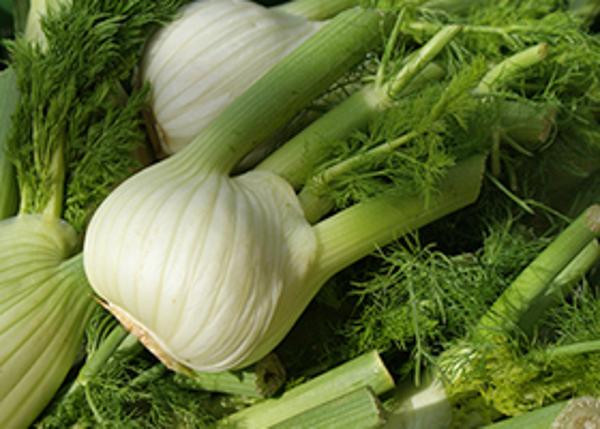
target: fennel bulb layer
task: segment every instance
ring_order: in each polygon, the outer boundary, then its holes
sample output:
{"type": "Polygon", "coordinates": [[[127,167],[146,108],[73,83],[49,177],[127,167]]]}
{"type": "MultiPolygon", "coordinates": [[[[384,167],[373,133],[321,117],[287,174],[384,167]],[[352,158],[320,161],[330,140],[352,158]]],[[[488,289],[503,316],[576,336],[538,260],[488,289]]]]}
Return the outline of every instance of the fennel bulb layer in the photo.
{"type": "Polygon", "coordinates": [[[0,345],[0,421],[4,427],[13,428],[27,427],[44,408],[56,392],[73,363],[81,346],[84,325],[94,304],[90,290],[87,285],[80,258],[70,258],[76,250],[77,238],[72,228],[62,221],[49,221],[33,215],[20,215],[0,222],[0,345]]]}
{"type": "Polygon", "coordinates": [[[152,107],[156,123],[156,129],[164,151],[168,154],[176,152],[191,142],[199,132],[204,127],[275,64],[319,29],[322,24],[280,11],[272,10],[246,0],[198,0],[184,7],[179,18],[160,31],[149,44],[142,66],[143,78],[152,84],[152,107]]]}
{"type": "Polygon", "coordinates": [[[158,356],[170,367],[184,366],[200,371],[217,371],[249,365],[267,354],[284,336],[311,298],[302,297],[311,285],[307,283],[316,253],[316,239],[312,229],[305,219],[296,196],[288,183],[272,173],[252,172],[233,178],[219,173],[189,174],[172,158],[145,170],[125,182],[106,199],[95,214],[88,228],[84,248],[84,266],[92,287],[107,302],[106,306],[158,356]]]}

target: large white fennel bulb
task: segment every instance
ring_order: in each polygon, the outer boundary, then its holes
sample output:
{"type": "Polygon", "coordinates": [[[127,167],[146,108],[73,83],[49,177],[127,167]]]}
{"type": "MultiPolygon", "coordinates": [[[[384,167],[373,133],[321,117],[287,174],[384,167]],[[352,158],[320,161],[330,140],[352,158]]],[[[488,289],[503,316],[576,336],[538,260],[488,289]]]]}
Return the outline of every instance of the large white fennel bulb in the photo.
{"type": "Polygon", "coordinates": [[[142,64],[143,79],[151,83],[152,107],[156,129],[163,151],[168,154],[176,152],[191,142],[198,133],[227,106],[270,69],[275,64],[318,30],[323,24],[281,11],[269,9],[247,0],[198,0],[182,8],[180,17],[157,33],[150,43],[142,64]]]}
{"type": "Polygon", "coordinates": [[[175,159],[169,159],[127,180],[102,204],[89,225],[84,246],[84,266],[92,287],[106,302],[107,307],[159,357],[171,368],[186,367],[201,371],[217,371],[249,365],[270,352],[290,328],[312,296],[306,284],[316,252],[316,238],[305,218],[291,186],[278,176],[265,172],[252,172],[233,178],[223,174],[207,171],[204,175],[167,165],[175,159]]]}

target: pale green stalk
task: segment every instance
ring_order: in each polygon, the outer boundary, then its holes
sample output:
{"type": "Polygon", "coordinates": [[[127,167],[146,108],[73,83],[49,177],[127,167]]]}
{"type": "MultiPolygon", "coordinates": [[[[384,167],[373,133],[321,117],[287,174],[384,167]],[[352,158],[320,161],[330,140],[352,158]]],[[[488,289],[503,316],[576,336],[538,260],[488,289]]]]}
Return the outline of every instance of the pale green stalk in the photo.
{"type": "Polygon", "coordinates": [[[557,107],[550,105],[527,104],[517,101],[501,101],[499,105],[499,115],[498,126],[501,139],[509,144],[517,151],[526,156],[533,156],[534,151],[539,150],[545,146],[551,139],[556,130],[556,121],[557,107]]]}
{"type": "Polygon", "coordinates": [[[600,351],[600,340],[590,340],[566,345],[556,346],[549,349],[545,351],[546,356],[549,356],[550,358],[568,356],[573,356],[582,354],[587,353],[594,353],[600,351]]]}
{"type": "Polygon", "coordinates": [[[400,197],[391,193],[357,204],[334,215],[316,224],[314,228],[320,243],[320,250],[318,260],[318,272],[325,279],[377,249],[407,233],[428,224],[472,203],[476,200],[479,194],[485,162],[485,156],[474,156],[451,167],[441,182],[439,191],[426,202],[422,196],[400,197]]]}
{"type": "Polygon", "coordinates": [[[442,29],[408,61],[398,74],[390,79],[384,85],[369,85],[354,94],[305,129],[259,164],[255,169],[262,170],[269,170],[283,177],[295,187],[299,187],[303,183],[314,166],[326,153],[328,143],[346,138],[351,132],[364,128],[374,116],[390,107],[397,96],[433,59],[461,30],[461,26],[449,26],[442,29]]]}
{"type": "Polygon", "coordinates": [[[260,429],[270,427],[289,418],[364,387],[369,387],[376,394],[381,394],[393,388],[394,382],[377,353],[371,352],[343,364],[311,380],[289,390],[278,399],[268,399],[231,415],[219,423],[223,426],[249,429],[253,428],[260,429]]]}
{"type": "Polygon", "coordinates": [[[536,323],[543,314],[551,307],[557,304],[563,296],[577,284],[586,273],[600,262],[600,246],[597,240],[593,240],[575,257],[571,260],[565,268],[557,275],[546,289],[530,306],[526,319],[521,321],[520,328],[527,332],[531,332],[534,328],[536,323]]]}
{"type": "Polygon", "coordinates": [[[129,389],[137,389],[141,388],[162,377],[168,372],[167,368],[159,363],[144,371],[135,377],[128,385],[123,387],[122,391],[129,389]]]}
{"type": "Polygon", "coordinates": [[[474,91],[477,95],[489,94],[495,86],[501,85],[503,81],[511,78],[520,71],[537,64],[547,56],[549,48],[547,44],[543,43],[531,47],[512,56],[506,59],[497,65],[488,72],[474,91]]]}
{"type": "Polygon", "coordinates": [[[477,333],[484,335],[504,334],[520,323],[527,323],[528,313],[532,305],[546,293],[560,273],[567,268],[574,258],[600,234],[600,205],[594,205],[587,209],[574,221],[517,277],[480,320],[477,326],[477,333]]]}
{"type": "MultiPolygon", "coordinates": [[[[533,26],[523,25],[518,24],[502,26],[497,26],[475,25],[465,24],[463,27],[463,33],[473,33],[494,34],[503,39],[506,44],[515,48],[520,47],[511,34],[515,33],[524,33],[536,30],[533,26]]],[[[441,24],[425,21],[414,21],[408,24],[410,29],[427,34],[433,34],[438,31],[443,26],[441,24]]]]}
{"type": "Polygon", "coordinates": [[[305,186],[299,194],[299,198],[303,208],[306,217],[309,222],[316,222],[334,207],[334,201],[319,192],[321,188],[329,183],[335,178],[349,172],[358,167],[368,160],[376,159],[408,143],[421,134],[418,132],[412,131],[400,137],[376,147],[363,154],[356,155],[346,159],[324,171],[324,172],[316,176],[311,177],[305,186]]]}
{"type": "Polygon", "coordinates": [[[294,416],[272,426],[273,429],[345,429],[349,428],[358,429],[368,429],[381,427],[385,422],[383,409],[377,397],[370,388],[366,387],[357,390],[325,403],[294,416]]]}
{"type": "Polygon", "coordinates": [[[452,418],[452,411],[450,402],[449,402],[442,382],[438,379],[433,378],[432,380],[427,380],[423,383],[416,385],[412,379],[406,381],[395,390],[394,395],[387,408],[389,411],[389,416],[384,429],[394,429],[398,428],[409,429],[431,428],[444,429],[450,426],[452,418]]]}
{"type": "Polygon", "coordinates": [[[11,67],[0,73],[0,179],[0,220],[8,217],[14,214],[17,208],[17,196],[18,192],[14,169],[5,150],[5,143],[8,137],[11,125],[11,116],[15,110],[19,94],[17,88],[15,75],[11,67]]]}
{"type": "Polygon", "coordinates": [[[213,392],[219,392],[255,398],[265,398],[271,396],[278,391],[285,381],[285,369],[279,360],[274,354],[270,354],[251,367],[242,371],[227,371],[214,373],[200,372],[190,372],[180,376],[176,376],[178,384],[197,389],[213,392]]]}
{"type": "Polygon", "coordinates": [[[344,10],[348,9],[359,4],[360,0],[294,0],[275,7],[273,9],[288,13],[305,17],[310,20],[321,20],[329,18],[344,10]]]}
{"type": "MultiPolygon", "coordinates": [[[[260,398],[271,396],[279,389],[285,380],[285,371],[275,355],[269,355],[248,370],[235,372],[229,371],[214,373],[202,373],[190,371],[184,375],[176,375],[178,384],[189,388],[260,398]]],[[[136,353],[143,350],[143,346],[139,343],[134,335],[130,334],[119,324],[113,329],[96,350],[89,354],[86,362],[80,370],[77,377],[67,392],[67,396],[73,394],[80,389],[85,387],[90,381],[99,376],[103,368],[109,363],[115,352],[125,350],[129,353],[136,353]]],[[[159,365],[148,372],[146,378],[156,377],[161,375],[167,369],[163,366],[159,365]]],[[[144,384],[144,376],[140,379],[136,378],[132,383],[144,384]]]]}
{"type": "Polygon", "coordinates": [[[67,395],[71,394],[78,389],[87,385],[102,369],[108,360],[119,347],[128,335],[128,333],[121,325],[117,325],[102,342],[99,348],[89,355],[84,365],[80,370],[78,376],[69,389],[67,395]]]}

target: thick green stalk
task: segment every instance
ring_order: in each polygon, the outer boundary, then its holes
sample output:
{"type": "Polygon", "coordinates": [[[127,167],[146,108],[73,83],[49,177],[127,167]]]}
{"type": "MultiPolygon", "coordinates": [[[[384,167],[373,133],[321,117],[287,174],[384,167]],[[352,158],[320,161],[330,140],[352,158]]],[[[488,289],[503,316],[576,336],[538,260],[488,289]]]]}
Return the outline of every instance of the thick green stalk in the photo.
{"type": "Polygon", "coordinates": [[[359,4],[360,0],[294,0],[275,7],[273,9],[288,13],[305,17],[310,20],[321,20],[329,18],[344,10],[348,9],[359,4]]]}
{"type": "Polygon", "coordinates": [[[393,140],[382,144],[374,148],[363,154],[356,155],[346,159],[324,171],[324,172],[316,176],[311,177],[300,193],[299,198],[307,220],[312,223],[318,221],[334,207],[334,201],[327,196],[322,194],[320,190],[337,177],[349,172],[363,164],[367,161],[379,158],[408,143],[415,138],[419,136],[420,133],[412,131],[393,140]]]}
{"type": "Polygon", "coordinates": [[[0,73],[0,177],[0,220],[8,217],[14,214],[17,208],[17,196],[18,192],[14,169],[5,152],[5,144],[11,125],[11,116],[15,110],[19,94],[16,83],[16,78],[12,68],[8,68],[0,73]]]}
{"type": "Polygon", "coordinates": [[[533,152],[542,148],[551,140],[556,128],[556,118],[557,110],[556,106],[532,104],[515,101],[499,101],[498,126],[501,138],[510,144],[514,149],[527,156],[533,156],[533,152]]]}
{"type": "Polygon", "coordinates": [[[545,351],[545,355],[552,357],[574,356],[586,353],[594,353],[600,351],[600,340],[592,340],[588,341],[580,342],[577,343],[553,347],[545,351]]]}
{"type": "Polygon", "coordinates": [[[181,385],[191,388],[214,392],[219,392],[256,398],[263,398],[271,396],[282,386],[285,380],[285,371],[281,363],[274,354],[265,357],[250,369],[241,371],[227,371],[215,373],[208,373],[194,372],[184,375],[176,375],[176,382],[181,385]]]}
{"type": "Polygon", "coordinates": [[[377,353],[371,352],[343,364],[323,374],[284,393],[281,398],[273,399],[268,399],[231,415],[224,419],[221,423],[224,427],[251,428],[260,429],[270,427],[287,419],[361,388],[368,387],[376,394],[381,394],[393,388],[394,382],[377,353]]]}
{"type": "Polygon", "coordinates": [[[356,8],[341,13],[328,23],[318,32],[273,68],[232,103],[228,108],[197,136],[195,140],[172,158],[177,157],[185,163],[214,166],[227,174],[250,151],[289,121],[302,109],[356,64],[362,60],[367,52],[375,47],[379,41],[380,15],[375,11],[356,8]]]}
{"type": "Polygon", "coordinates": [[[600,426],[600,400],[589,397],[582,397],[567,401],[559,402],[542,408],[536,409],[527,413],[486,426],[485,429],[523,429],[521,428],[534,429],[591,428],[600,426]]]}
{"type": "Polygon", "coordinates": [[[523,319],[536,301],[546,293],[560,273],[572,262],[574,258],[600,234],[600,205],[594,205],[587,209],[567,228],[514,280],[510,286],[496,301],[488,311],[480,320],[477,327],[477,332],[483,335],[498,333],[503,334],[520,323],[528,323],[523,319]]]}
{"type": "Polygon", "coordinates": [[[167,372],[168,370],[163,364],[159,363],[152,367],[142,372],[133,379],[128,385],[123,387],[122,391],[129,389],[139,389],[144,387],[156,380],[162,378],[167,372]]]}
{"type": "Polygon", "coordinates": [[[268,170],[280,175],[296,188],[300,187],[306,180],[314,166],[328,151],[327,143],[343,139],[356,130],[364,128],[373,117],[388,107],[380,103],[387,98],[381,89],[374,86],[368,86],[357,92],[306,128],[255,167],[258,170],[268,170]]]}
{"type": "Polygon", "coordinates": [[[376,395],[367,387],[347,394],[301,413],[285,420],[272,426],[273,429],[345,429],[349,428],[360,429],[378,428],[385,423],[382,407],[376,395]]]}
{"type": "Polygon", "coordinates": [[[393,76],[386,85],[386,92],[391,102],[414,78],[428,64],[438,55],[441,51],[463,28],[457,25],[450,25],[444,27],[437,32],[434,37],[415,53],[397,75],[393,76]]]}
{"type": "Polygon", "coordinates": [[[456,26],[448,26],[441,30],[410,59],[397,75],[390,79],[382,86],[370,85],[357,92],[323,116],[301,132],[258,165],[257,169],[268,170],[280,175],[296,187],[304,183],[314,166],[327,152],[329,142],[338,141],[347,137],[351,132],[364,128],[373,117],[391,106],[394,100],[410,83],[456,35],[462,27],[456,26]]]}
{"type": "MultiPolygon", "coordinates": [[[[63,210],[64,191],[66,176],[64,153],[64,143],[60,143],[52,156],[50,172],[51,180],[48,186],[48,192],[49,198],[41,213],[46,219],[57,219],[61,218],[63,210]]],[[[22,203],[21,210],[23,213],[26,205],[22,203]]]]}
{"type": "Polygon", "coordinates": [[[579,282],[584,275],[600,261],[600,246],[597,240],[593,240],[556,276],[544,293],[531,304],[526,319],[520,321],[520,325],[521,329],[528,333],[532,332],[539,319],[545,312],[549,308],[557,304],[564,295],[575,285],[579,282]]]}
{"type": "Polygon", "coordinates": [[[517,73],[522,70],[537,64],[547,57],[549,48],[547,44],[541,43],[509,57],[497,65],[488,72],[481,81],[477,88],[474,90],[475,94],[487,94],[491,92],[493,88],[502,84],[502,82],[512,77],[517,73]]]}
{"type": "Polygon", "coordinates": [[[320,222],[314,226],[320,245],[320,250],[318,258],[318,271],[325,279],[380,247],[409,232],[436,220],[475,201],[479,194],[485,161],[485,156],[474,156],[452,167],[441,182],[439,191],[426,203],[422,196],[400,197],[391,193],[353,206],[340,212],[335,215],[320,222]]]}

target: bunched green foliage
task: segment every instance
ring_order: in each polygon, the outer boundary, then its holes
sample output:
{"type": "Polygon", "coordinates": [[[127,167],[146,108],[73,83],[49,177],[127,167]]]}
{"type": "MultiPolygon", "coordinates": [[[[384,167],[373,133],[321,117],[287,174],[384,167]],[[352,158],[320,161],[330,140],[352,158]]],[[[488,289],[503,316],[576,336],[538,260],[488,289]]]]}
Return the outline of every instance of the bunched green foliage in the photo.
{"type": "MultiPolygon", "coordinates": [[[[14,117],[9,106],[0,111],[0,124],[12,123],[7,151],[0,152],[0,217],[12,215],[18,190],[18,216],[0,222],[0,339],[0,367],[17,369],[0,375],[0,421],[18,426],[61,427],[249,427],[341,424],[356,410],[355,424],[381,425],[384,419],[450,427],[475,427],[582,395],[600,396],[598,302],[598,197],[600,44],[594,1],[541,0],[366,0],[294,0],[276,11],[332,20],[315,26],[316,34],[277,64],[203,129],[189,147],[161,162],[145,151],[150,129],[161,130],[160,123],[144,128],[156,90],[140,80],[137,70],[153,31],[174,18],[185,0],[149,1],[77,0],[51,9],[42,21],[43,35],[9,41],[11,67],[0,83],[21,94],[14,117]],[[253,382],[283,374],[265,371],[261,358],[273,349],[287,371],[287,381],[271,400],[253,382]],[[93,300],[94,291],[132,335],[93,300]],[[43,344],[41,339],[63,359],[44,360],[43,344]],[[320,413],[350,411],[334,421],[320,413]],[[360,370],[344,372],[358,361],[369,363],[360,370]],[[336,376],[342,383],[318,383],[336,376]]],[[[159,61],[167,71],[181,48],[168,45],[159,61]]],[[[200,46],[193,33],[212,24],[190,25],[182,45],[200,46]]],[[[173,91],[192,96],[184,78],[173,91]]],[[[218,63],[218,52],[207,50],[209,59],[218,63]]]]}
{"type": "Polygon", "coordinates": [[[142,1],[124,2],[112,1],[81,2],[59,6],[56,10],[50,9],[48,18],[42,21],[46,43],[31,44],[24,38],[10,44],[18,86],[22,94],[7,149],[16,169],[21,196],[20,213],[39,213],[49,209],[55,215],[62,216],[79,231],[83,230],[97,203],[105,197],[113,187],[140,165],[131,154],[145,141],[140,114],[146,100],[147,88],[135,88],[133,74],[149,32],[172,16],[182,2],[170,1],[152,4],[142,1]]]}

